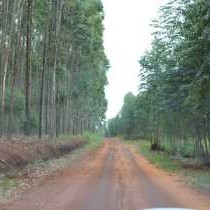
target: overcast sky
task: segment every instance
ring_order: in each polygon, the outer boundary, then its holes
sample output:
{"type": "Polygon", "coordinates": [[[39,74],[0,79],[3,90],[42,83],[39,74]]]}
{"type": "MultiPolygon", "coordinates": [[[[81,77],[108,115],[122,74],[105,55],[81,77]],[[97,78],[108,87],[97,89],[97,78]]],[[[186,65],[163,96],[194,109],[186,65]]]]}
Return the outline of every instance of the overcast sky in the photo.
{"type": "Polygon", "coordinates": [[[138,76],[140,67],[138,61],[145,51],[150,46],[151,40],[151,29],[150,25],[151,21],[157,14],[159,7],[167,2],[167,0],[102,0],[105,12],[105,19],[104,24],[105,28],[104,37],[104,45],[111,67],[108,73],[108,80],[109,84],[106,90],[106,96],[108,100],[108,110],[106,115],[108,119],[112,118],[119,112],[122,105],[125,94],[130,91],[137,95],[137,93],[139,82],[138,76]]]}

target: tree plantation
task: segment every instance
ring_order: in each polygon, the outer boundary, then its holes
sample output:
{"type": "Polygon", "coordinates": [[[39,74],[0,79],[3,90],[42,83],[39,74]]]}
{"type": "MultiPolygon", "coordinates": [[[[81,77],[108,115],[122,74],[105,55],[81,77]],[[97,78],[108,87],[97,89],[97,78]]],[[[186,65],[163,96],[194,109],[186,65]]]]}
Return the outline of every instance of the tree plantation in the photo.
{"type": "Polygon", "coordinates": [[[114,0],[0,0],[0,209],[9,210],[115,210],[189,209],[210,210],[210,56],[210,0],[134,0],[130,1],[114,0]],[[151,37],[147,33],[152,29],[151,37]],[[109,120],[109,116],[116,116],[109,120]]]}
{"type": "Polygon", "coordinates": [[[104,16],[102,4],[99,0],[16,0],[0,0],[0,105],[1,109],[0,122],[0,135],[15,134],[33,134],[57,136],[62,133],[69,134],[77,134],[86,131],[93,131],[100,127],[105,117],[105,113],[107,105],[105,97],[104,88],[107,82],[106,73],[108,66],[108,61],[105,55],[103,45],[103,27],[102,23],[104,16]]]}
{"type": "Polygon", "coordinates": [[[205,163],[210,165],[210,2],[203,0],[194,0],[190,1],[186,0],[172,0],[160,9],[160,13],[158,18],[151,23],[154,29],[152,47],[140,58],[140,83],[138,97],[128,93],[125,97],[123,107],[117,117],[109,121],[108,128],[108,135],[115,135],[122,134],[128,138],[134,138],[139,137],[150,140],[152,144],[156,149],[171,148],[169,152],[173,155],[180,151],[184,156],[191,157],[202,157],[205,163]]]}

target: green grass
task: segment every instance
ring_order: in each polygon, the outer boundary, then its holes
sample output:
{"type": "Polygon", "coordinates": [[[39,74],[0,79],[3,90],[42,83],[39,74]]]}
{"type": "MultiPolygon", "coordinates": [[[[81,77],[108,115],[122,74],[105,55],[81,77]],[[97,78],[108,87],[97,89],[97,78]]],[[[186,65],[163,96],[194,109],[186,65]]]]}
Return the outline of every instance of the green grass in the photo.
{"type": "Polygon", "coordinates": [[[10,197],[13,190],[18,188],[20,184],[20,182],[16,179],[6,177],[2,177],[0,180],[0,198],[4,197],[5,198],[9,197],[9,195],[10,197]]]}
{"type": "Polygon", "coordinates": [[[144,141],[143,141],[139,143],[140,152],[152,163],[158,167],[162,168],[163,169],[168,171],[173,172],[177,171],[181,169],[181,166],[170,158],[170,156],[165,153],[161,152],[154,152],[150,150],[150,144],[148,142],[144,141]]]}
{"type": "Polygon", "coordinates": [[[186,170],[182,170],[182,175],[186,181],[186,182],[191,184],[196,187],[210,192],[210,171],[200,170],[199,171],[195,170],[190,170],[184,169],[186,170]]]}
{"type": "Polygon", "coordinates": [[[189,157],[190,158],[194,158],[195,155],[194,150],[195,152],[195,147],[193,143],[189,142],[184,143],[186,144],[174,145],[173,145],[166,143],[164,144],[164,148],[166,152],[170,154],[175,156],[179,156],[185,158],[189,157]]]}
{"type": "Polygon", "coordinates": [[[81,139],[87,142],[87,143],[84,148],[86,150],[90,150],[98,148],[100,146],[102,142],[103,136],[99,133],[84,132],[82,135],[61,135],[59,138],[59,140],[63,141],[67,141],[73,139],[81,139]]]}
{"type": "Polygon", "coordinates": [[[166,153],[162,152],[155,152],[150,150],[150,143],[146,141],[130,141],[133,143],[139,148],[140,153],[144,155],[150,162],[156,166],[169,172],[172,172],[177,174],[181,176],[185,182],[193,186],[202,190],[206,190],[210,193],[210,169],[200,168],[202,169],[196,169],[192,167],[187,168],[182,165],[181,162],[176,161],[170,157],[170,155],[166,153]]]}
{"type": "Polygon", "coordinates": [[[87,141],[86,149],[90,150],[95,149],[99,147],[101,145],[102,141],[103,138],[101,134],[97,133],[94,133],[86,132],[80,137],[86,141],[87,141]]]}

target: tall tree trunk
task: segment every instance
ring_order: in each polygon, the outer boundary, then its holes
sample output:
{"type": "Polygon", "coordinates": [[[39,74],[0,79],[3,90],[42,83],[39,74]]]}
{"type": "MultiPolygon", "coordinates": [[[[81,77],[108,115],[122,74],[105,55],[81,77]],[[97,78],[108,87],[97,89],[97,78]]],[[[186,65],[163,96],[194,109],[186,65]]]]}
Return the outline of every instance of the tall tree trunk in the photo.
{"type": "Polygon", "coordinates": [[[46,56],[46,34],[45,32],[44,39],[43,55],[43,56],[42,72],[41,73],[41,80],[40,95],[40,103],[39,118],[39,137],[41,140],[42,136],[42,123],[43,119],[42,121],[43,113],[43,103],[44,89],[45,73],[46,56]]]}
{"type": "Polygon", "coordinates": [[[1,79],[0,83],[1,87],[1,95],[2,99],[1,106],[0,127],[0,138],[4,131],[4,118],[5,94],[5,89],[7,70],[8,50],[6,44],[6,39],[7,41],[6,35],[7,29],[6,31],[8,20],[8,16],[9,0],[5,0],[3,4],[3,7],[5,10],[3,25],[2,29],[1,46],[2,53],[1,60],[1,70],[0,68],[1,76],[0,80],[1,79]],[[3,56],[5,55],[6,57],[3,56]]]}
{"type": "Polygon", "coordinates": [[[25,134],[28,135],[30,134],[31,125],[30,108],[30,86],[31,68],[31,35],[32,17],[32,0],[27,0],[27,25],[26,44],[26,63],[25,82],[25,113],[26,117],[25,128],[25,134]]]}
{"type": "MultiPolygon", "coordinates": [[[[11,98],[10,103],[10,107],[9,126],[9,130],[10,132],[14,132],[16,130],[15,127],[15,122],[13,110],[14,102],[14,95],[15,85],[18,74],[18,53],[20,53],[20,29],[19,31],[20,24],[16,25],[18,26],[17,32],[15,29],[15,15],[13,15],[11,22],[10,35],[15,34],[15,39],[13,49],[12,48],[13,53],[12,58],[13,56],[13,62],[11,76],[11,89],[10,96],[11,98]]],[[[20,14],[20,1],[18,0],[13,2],[12,14],[15,11],[19,11],[20,14]]],[[[18,24],[20,21],[20,17],[18,17],[18,24]]]]}

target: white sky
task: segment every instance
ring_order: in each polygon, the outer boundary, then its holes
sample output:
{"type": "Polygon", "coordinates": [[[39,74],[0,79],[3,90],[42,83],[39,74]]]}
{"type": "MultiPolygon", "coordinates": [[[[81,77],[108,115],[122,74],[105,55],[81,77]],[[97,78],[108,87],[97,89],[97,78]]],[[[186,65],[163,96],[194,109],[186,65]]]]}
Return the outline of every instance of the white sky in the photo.
{"type": "Polygon", "coordinates": [[[157,14],[159,7],[167,2],[167,0],[102,0],[105,11],[105,19],[104,24],[105,28],[104,37],[104,44],[107,55],[111,65],[108,74],[108,78],[109,84],[106,89],[106,96],[108,100],[108,110],[106,114],[108,119],[116,116],[120,109],[123,103],[123,99],[126,93],[130,91],[137,95],[139,82],[138,76],[140,67],[138,61],[145,51],[150,45],[152,39],[151,34],[152,30],[150,26],[151,21],[157,14]]]}

